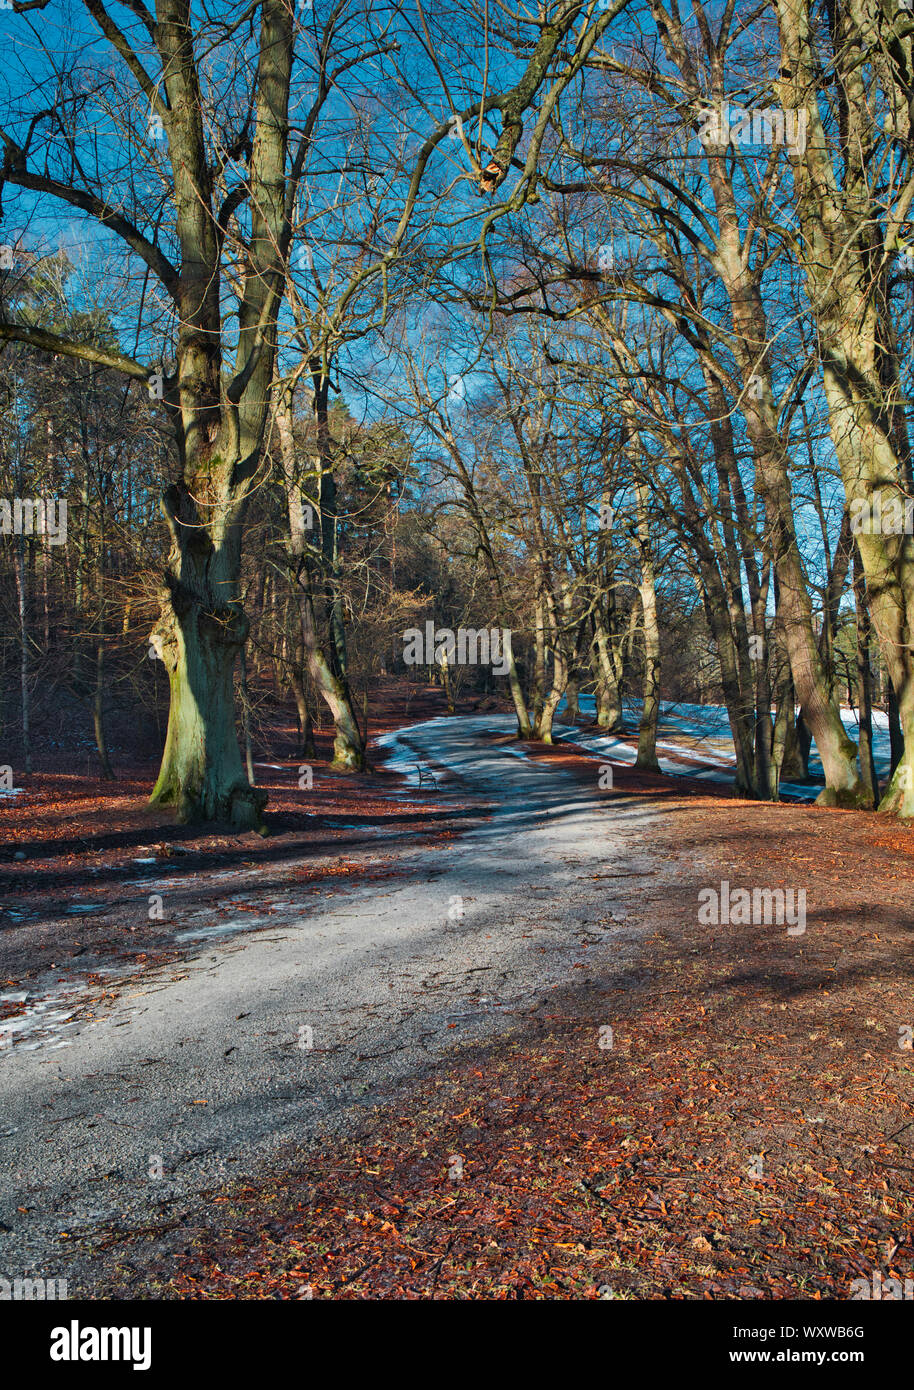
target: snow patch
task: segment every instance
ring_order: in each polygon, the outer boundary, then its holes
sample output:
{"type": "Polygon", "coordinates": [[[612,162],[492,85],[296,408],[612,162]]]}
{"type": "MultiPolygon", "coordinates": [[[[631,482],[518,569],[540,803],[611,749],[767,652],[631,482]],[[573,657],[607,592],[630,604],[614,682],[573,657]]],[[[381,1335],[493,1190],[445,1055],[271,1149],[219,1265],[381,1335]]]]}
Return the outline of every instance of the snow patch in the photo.
{"type": "Polygon", "coordinates": [[[246,920],[230,923],[223,923],[197,928],[191,928],[175,934],[175,941],[184,941],[215,938],[228,936],[266,924],[268,919],[259,917],[251,917],[246,920]]]}
{"type": "MultiPolygon", "coordinates": [[[[72,1045],[72,1038],[68,1036],[79,1026],[76,1017],[80,1003],[88,1002],[90,987],[85,980],[64,982],[46,986],[39,990],[13,993],[0,996],[0,1002],[26,1003],[25,1012],[0,1022],[0,1059],[13,1049],[31,1051],[41,1048],[58,1048],[72,1045]]],[[[128,973],[114,968],[102,968],[92,971],[94,975],[111,976],[128,973]]]]}
{"type": "MultiPolygon", "coordinates": [[[[661,771],[670,775],[731,784],[736,759],[726,706],[661,702],[658,732],[667,736],[657,742],[658,752],[677,753],[677,760],[658,758],[661,771]]],[[[616,737],[563,726],[562,737],[573,741],[583,748],[626,764],[635,763],[637,750],[616,737]]],[[[882,779],[888,778],[891,765],[891,752],[887,713],[873,711],[873,751],[877,772],[882,779]]],[[[812,801],[818,796],[824,784],[822,767],[813,745],[809,761],[811,784],[780,782],[781,791],[795,798],[812,801]]],[[[843,725],[856,743],[859,739],[859,724],[856,710],[845,707],[840,710],[843,725]]],[[[628,726],[635,729],[640,715],[640,703],[627,701],[623,705],[623,718],[628,726]]],[[[595,716],[595,698],[591,695],[581,695],[578,703],[583,714],[595,716]]],[[[567,708],[563,699],[557,713],[567,708]]]]}

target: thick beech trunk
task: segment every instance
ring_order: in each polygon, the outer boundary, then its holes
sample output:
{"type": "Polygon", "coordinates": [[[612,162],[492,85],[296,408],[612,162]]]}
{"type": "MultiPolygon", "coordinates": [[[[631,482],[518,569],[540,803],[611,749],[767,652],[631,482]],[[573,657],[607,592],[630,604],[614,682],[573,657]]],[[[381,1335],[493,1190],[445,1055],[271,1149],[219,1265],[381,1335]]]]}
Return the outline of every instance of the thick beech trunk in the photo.
{"type": "Polygon", "coordinates": [[[235,726],[233,669],[248,626],[243,616],[217,609],[183,594],[178,609],[168,604],[151,639],[168,672],[171,698],[167,735],[160,772],[151,797],[153,804],[175,804],[180,821],[209,820],[227,822],[241,829],[259,829],[267,794],[252,787],[243,769],[235,726]]]}
{"type": "Polygon", "coordinates": [[[236,828],[262,830],[261,812],[267,801],[266,793],[251,786],[242,765],[235,725],[233,671],[249,628],[241,607],[238,582],[239,556],[237,529],[233,527],[220,546],[214,548],[210,534],[190,521],[195,512],[183,489],[171,488],[163,500],[163,509],[170,526],[173,542],[162,599],[162,612],[150,639],[168,674],[171,698],[165,747],[159,776],[150,798],[153,804],[175,805],[180,821],[211,820],[232,823],[236,828]]]}

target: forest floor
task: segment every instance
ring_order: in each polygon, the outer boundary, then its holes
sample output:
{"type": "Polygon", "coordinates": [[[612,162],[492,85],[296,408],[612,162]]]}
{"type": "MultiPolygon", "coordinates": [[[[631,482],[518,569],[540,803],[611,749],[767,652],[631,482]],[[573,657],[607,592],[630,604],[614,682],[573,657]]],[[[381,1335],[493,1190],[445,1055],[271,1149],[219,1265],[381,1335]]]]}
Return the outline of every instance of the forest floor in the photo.
{"type": "MultiPolygon", "coordinates": [[[[383,757],[367,776],[332,771],[332,729],[316,732],[314,757],[291,754],[296,738],[291,723],[271,728],[269,761],[256,761],[257,784],[268,792],[267,837],[178,825],[168,808],[149,808],[148,799],[157,764],[119,759],[115,781],[102,780],[93,768],[98,759],[83,752],[87,773],[59,770],[62,763],[72,768],[78,758],[60,751],[36,760],[36,772],[17,779],[18,794],[0,803],[0,988],[29,988],[55,970],[60,984],[86,980],[103,998],[106,972],[181,960],[198,946],[177,940],[173,921],[149,915],[149,904],[135,893],[141,879],[155,880],[163,868],[189,881],[218,876],[221,904],[209,903],[211,914],[238,923],[244,908],[233,901],[233,890],[244,891],[264,873],[287,877],[299,890],[322,896],[344,890],[345,881],[369,871],[377,875],[379,843],[393,860],[401,849],[441,843],[454,835],[455,808],[444,811],[433,796],[405,785],[402,776],[384,773],[383,757]],[[300,786],[301,768],[311,768],[311,788],[300,786]]],[[[371,711],[370,738],[445,711],[440,690],[393,682],[377,693],[371,711]]],[[[30,1015],[25,1025],[32,1032],[30,1002],[0,997],[0,1023],[30,1015]]],[[[478,700],[461,704],[461,712],[476,712],[478,700]]],[[[469,798],[462,809],[472,819],[473,803],[469,798]]],[[[34,1018],[34,1027],[41,1031],[43,1017],[34,1018]]]]}
{"type": "MultiPolygon", "coordinates": [[[[1,989],[9,1022],[32,1019],[0,1058],[0,1152],[15,1181],[0,1197],[0,1264],[19,1273],[76,1274],[73,1295],[169,1298],[849,1298],[854,1279],[914,1278],[913,829],[877,815],[741,802],[685,782],[614,767],[613,790],[599,789],[599,761],[568,747],[522,749],[477,715],[415,738],[444,747],[436,791],[408,788],[394,775],[339,779],[316,759],[313,794],[297,790],[296,761],[272,769],[270,839],[186,833],[144,812],[145,770],[111,788],[39,772],[3,814],[27,860],[4,863],[1,989]],[[384,965],[353,1031],[316,1043],[307,1095],[289,1088],[285,1061],[255,1062],[239,1090],[206,1087],[221,1054],[247,1060],[248,1039],[222,1033],[226,1018],[247,1018],[246,978],[279,991],[295,940],[282,899],[292,892],[297,913],[310,895],[311,951],[335,951],[368,922],[367,959],[384,965]],[[805,933],[775,925],[701,925],[698,893],[725,881],[733,888],[805,889],[805,933]],[[172,1043],[155,1031],[154,1008],[189,1008],[217,988],[225,998],[211,1021],[196,1013],[186,1039],[204,1055],[167,1120],[154,1111],[156,1071],[172,1043]],[[184,1180],[144,1181],[154,1133],[167,1154],[180,1147],[184,1180]],[[145,891],[164,870],[186,884],[163,888],[168,920],[145,920],[145,891]],[[207,1105],[228,1162],[208,1163],[196,1155],[207,1105]],[[49,981],[70,987],[82,969],[76,1001],[41,1012],[49,981]],[[249,1131],[253,1109],[275,1143],[257,1148],[249,1131]],[[158,993],[147,1015],[128,1003],[148,987],[158,993]],[[125,1056],[115,1087],[112,1033],[125,1056]],[[453,888],[466,916],[448,923],[453,888]]],[[[406,711],[399,693],[372,717],[372,734],[441,714],[440,695],[428,691],[406,711]]],[[[354,1019],[370,977],[359,967],[337,1013],[354,1019]]],[[[296,1037],[292,1022],[272,1050],[287,1061],[296,1037]]],[[[330,1012],[329,973],[315,979],[315,997],[330,1012]]],[[[281,1031],[265,1011],[264,1035],[281,1031]]]]}

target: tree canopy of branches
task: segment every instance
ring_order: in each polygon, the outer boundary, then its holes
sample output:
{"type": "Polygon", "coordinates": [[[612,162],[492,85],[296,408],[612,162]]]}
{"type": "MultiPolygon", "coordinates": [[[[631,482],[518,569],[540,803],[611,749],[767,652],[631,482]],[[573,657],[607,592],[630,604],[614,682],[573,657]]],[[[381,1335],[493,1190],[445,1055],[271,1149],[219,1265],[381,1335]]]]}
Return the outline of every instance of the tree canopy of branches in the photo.
{"type": "MultiPolygon", "coordinates": [[[[782,780],[804,777],[814,741],[829,803],[914,813],[914,493],[909,426],[914,261],[914,16],[891,0],[613,0],[435,0],[257,0],[250,4],[82,0],[64,12],[49,0],[12,4],[4,85],[0,318],[4,498],[67,498],[69,542],[8,524],[0,568],[6,718],[17,720],[26,762],[33,742],[30,697],[41,680],[86,706],[102,771],[113,771],[104,718],[110,692],[157,712],[155,656],[168,674],[170,705],[154,798],[182,816],[260,829],[265,799],[239,746],[238,713],[248,748],[262,699],[294,697],[303,752],[324,706],[333,722],[336,766],[364,769],[368,739],[357,695],[377,676],[403,670],[403,628],[427,622],[511,631],[503,679],[521,737],[551,741],[557,714],[592,692],[597,725],[617,729],[637,706],[639,766],[654,767],[661,696],[724,705],[742,795],[776,799],[782,780]],[[883,704],[892,734],[892,780],[880,788],[872,754],[872,710],[883,704]],[[841,711],[848,701],[858,710],[856,742],[841,711]]],[[[429,660],[452,705],[461,681],[492,693],[491,672],[456,670],[445,651],[429,660]]]]}

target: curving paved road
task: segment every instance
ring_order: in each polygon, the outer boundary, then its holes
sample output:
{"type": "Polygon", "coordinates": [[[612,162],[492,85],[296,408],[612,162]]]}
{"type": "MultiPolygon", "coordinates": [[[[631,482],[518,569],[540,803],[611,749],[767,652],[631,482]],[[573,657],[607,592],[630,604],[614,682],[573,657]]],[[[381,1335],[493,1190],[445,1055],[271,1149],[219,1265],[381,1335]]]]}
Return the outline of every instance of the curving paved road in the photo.
{"type": "Polygon", "coordinates": [[[429,720],[397,735],[397,754],[451,770],[438,794],[444,803],[470,791],[491,801],[491,819],[441,849],[409,851],[401,861],[407,877],[357,887],[329,902],[285,903],[270,930],[205,941],[175,980],[173,968],[153,971],[123,987],[107,1020],[71,1029],[68,1046],[0,1051],[0,1275],[67,1277],[71,1298],[91,1293],[94,1271],[61,1234],[144,1223],[222,1178],[243,1176],[285,1145],[364,1126],[366,1108],[437,1064],[456,1046],[518,1026],[545,1006],[554,987],[574,986],[632,963],[639,950],[638,905],[649,879],[651,889],[671,879],[673,870],[651,854],[651,824],[659,805],[588,789],[577,777],[491,740],[513,726],[505,716],[429,720]]]}

